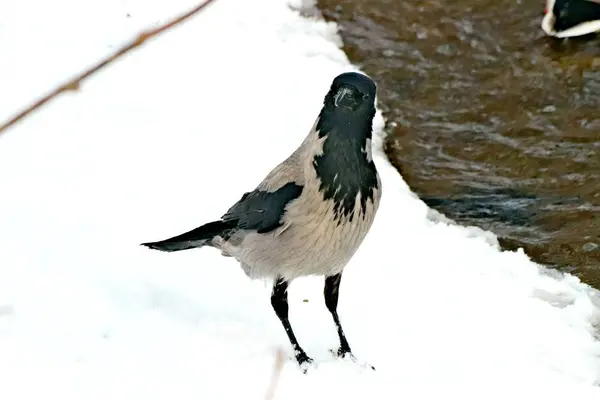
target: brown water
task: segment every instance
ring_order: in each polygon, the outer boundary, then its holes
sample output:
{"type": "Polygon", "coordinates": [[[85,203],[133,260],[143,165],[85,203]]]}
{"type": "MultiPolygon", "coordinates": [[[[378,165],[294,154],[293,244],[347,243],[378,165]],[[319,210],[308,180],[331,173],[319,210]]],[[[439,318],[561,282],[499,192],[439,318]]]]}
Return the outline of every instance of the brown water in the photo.
{"type": "Polygon", "coordinates": [[[317,0],[325,19],[338,21],[346,55],[378,82],[380,105],[388,122],[387,154],[412,189],[430,206],[462,224],[476,225],[497,233],[504,248],[522,247],[534,260],[571,272],[600,289],[600,39],[596,37],[562,41],[546,37],[540,27],[544,1],[492,0],[398,1],[380,0],[317,0]]]}

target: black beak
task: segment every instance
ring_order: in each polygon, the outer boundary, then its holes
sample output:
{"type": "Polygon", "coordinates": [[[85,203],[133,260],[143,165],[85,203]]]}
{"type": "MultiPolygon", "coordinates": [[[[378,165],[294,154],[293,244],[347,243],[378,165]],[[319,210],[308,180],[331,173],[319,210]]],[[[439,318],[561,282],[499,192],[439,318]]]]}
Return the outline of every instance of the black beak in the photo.
{"type": "Polygon", "coordinates": [[[342,87],[337,92],[334,97],[334,107],[343,107],[348,108],[352,110],[356,109],[358,105],[355,94],[353,89],[348,87],[342,87]]]}

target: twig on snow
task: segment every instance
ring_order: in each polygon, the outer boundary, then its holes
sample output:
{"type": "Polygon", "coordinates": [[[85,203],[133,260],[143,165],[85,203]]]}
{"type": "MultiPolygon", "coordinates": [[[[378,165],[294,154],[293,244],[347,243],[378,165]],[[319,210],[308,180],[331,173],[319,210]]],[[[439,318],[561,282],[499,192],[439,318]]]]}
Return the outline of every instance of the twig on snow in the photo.
{"type": "Polygon", "coordinates": [[[125,54],[140,46],[148,40],[170,29],[197,14],[208,5],[216,0],[207,0],[196,6],[190,10],[176,17],[164,24],[156,28],[141,32],[130,42],[118,49],[118,50],[84,72],[76,76],[67,82],[59,86],[43,97],[34,103],[27,107],[4,123],[0,124],[0,135],[8,128],[28,115],[63,92],[78,90],[82,81],[112,63],[125,54]]]}
{"type": "Polygon", "coordinates": [[[284,362],[284,353],[282,349],[278,348],[276,352],[275,364],[274,365],[273,374],[270,382],[269,387],[265,396],[265,400],[274,400],[275,392],[283,366],[284,362]]]}

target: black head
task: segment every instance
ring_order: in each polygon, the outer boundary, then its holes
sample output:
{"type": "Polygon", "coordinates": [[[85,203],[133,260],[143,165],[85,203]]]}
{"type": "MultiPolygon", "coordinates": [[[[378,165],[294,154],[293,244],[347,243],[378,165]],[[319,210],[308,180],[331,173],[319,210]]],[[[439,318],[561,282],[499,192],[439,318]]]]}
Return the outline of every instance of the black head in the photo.
{"type": "Polygon", "coordinates": [[[376,83],[367,76],[356,72],[347,72],[339,75],[333,80],[329,90],[325,97],[320,115],[320,120],[317,127],[320,137],[326,135],[335,136],[344,141],[355,139],[361,141],[371,137],[372,122],[376,112],[375,104],[376,90],[376,83]]]}
{"type": "Polygon", "coordinates": [[[329,91],[325,97],[324,106],[335,112],[344,113],[369,113],[375,109],[376,84],[368,76],[355,72],[349,72],[338,75],[333,81],[329,91]]]}

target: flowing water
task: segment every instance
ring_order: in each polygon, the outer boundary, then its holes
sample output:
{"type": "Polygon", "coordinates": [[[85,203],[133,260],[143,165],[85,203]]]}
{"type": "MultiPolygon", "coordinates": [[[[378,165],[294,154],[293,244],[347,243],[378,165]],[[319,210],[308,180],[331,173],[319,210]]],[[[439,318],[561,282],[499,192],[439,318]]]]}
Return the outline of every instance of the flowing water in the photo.
{"type": "Polygon", "coordinates": [[[478,226],[495,232],[506,250],[522,247],[534,260],[578,275],[588,283],[600,289],[600,37],[560,40],[546,37],[540,27],[544,4],[542,0],[404,0],[317,0],[318,5],[325,18],[338,23],[347,56],[378,82],[380,105],[388,122],[386,152],[409,185],[428,205],[460,223],[478,226]]]}

